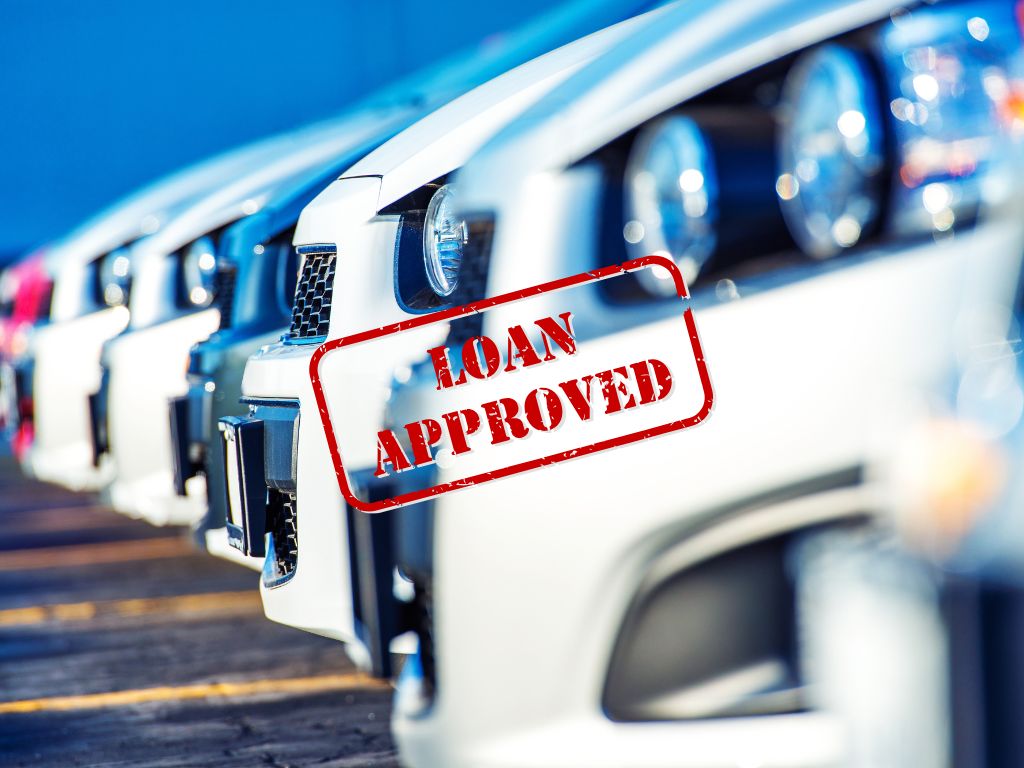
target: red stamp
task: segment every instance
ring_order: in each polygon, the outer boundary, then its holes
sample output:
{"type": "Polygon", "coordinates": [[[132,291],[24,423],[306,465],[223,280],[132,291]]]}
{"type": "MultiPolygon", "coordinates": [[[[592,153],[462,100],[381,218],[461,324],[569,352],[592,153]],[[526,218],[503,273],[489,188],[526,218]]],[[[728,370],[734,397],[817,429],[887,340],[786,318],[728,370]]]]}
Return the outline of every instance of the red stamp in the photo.
{"type": "Polygon", "coordinates": [[[309,371],[341,492],[351,507],[373,513],[452,491],[682,430],[700,423],[709,415],[713,401],[712,387],[683,277],[669,258],[649,256],[326,342],[314,352],[309,371]],[[331,381],[347,366],[350,371],[371,351],[365,346],[417,342],[418,356],[431,364],[430,386],[421,386],[392,414],[398,421],[387,429],[366,428],[353,394],[332,391],[331,381]],[[666,270],[680,301],[661,319],[621,330],[602,326],[615,311],[603,311],[595,301],[597,281],[622,279],[642,269],[666,270]],[[387,481],[411,469],[436,465],[436,485],[404,491],[370,501],[357,495],[348,469],[371,470],[374,478],[387,481]],[[485,312],[488,331],[451,346],[445,338],[450,320],[485,312]]]}

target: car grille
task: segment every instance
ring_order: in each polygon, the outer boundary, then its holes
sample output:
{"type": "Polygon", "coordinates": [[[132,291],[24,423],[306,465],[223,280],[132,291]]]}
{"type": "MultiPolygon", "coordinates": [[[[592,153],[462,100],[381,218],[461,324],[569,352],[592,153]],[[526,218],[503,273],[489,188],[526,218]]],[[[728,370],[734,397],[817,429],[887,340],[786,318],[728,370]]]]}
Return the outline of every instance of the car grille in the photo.
{"type": "Polygon", "coordinates": [[[237,272],[237,268],[233,265],[221,267],[215,274],[213,288],[215,301],[220,311],[220,329],[226,329],[231,327],[237,272]]]}
{"type": "Polygon", "coordinates": [[[272,538],[273,556],[265,569],[264,581],[267,586],[273,586],[287,580],[294,572],[297,566],[298,551],[297,542],[297,510],[295,493],[268,489],[267,526],[272,538]]]}
{"type": "MultiPolygon", "coordinates": [[[[486,297],[487,293],[487,285],[494,233],[494,220],[490,218],[480,218],[467,221],[467,231],[468,235],[459,272],[458,283],[450,298],[451,303],[456,306],[468,304],[486,297]]],[[[481,333],[483,314],[475,313],[452,321],[447,342],[448,346],[456,346],[481,333]]]]}
{"type": "Polygon", "coordinates": [[[321,338],[327,335],[330,319],[336,260],[336,248],[332,246],[308,246],[298,248],[303,258],[302,270],[296,288],[293,306],[291,327],[288,335],[290,339],[301,340],[321,338]]]}

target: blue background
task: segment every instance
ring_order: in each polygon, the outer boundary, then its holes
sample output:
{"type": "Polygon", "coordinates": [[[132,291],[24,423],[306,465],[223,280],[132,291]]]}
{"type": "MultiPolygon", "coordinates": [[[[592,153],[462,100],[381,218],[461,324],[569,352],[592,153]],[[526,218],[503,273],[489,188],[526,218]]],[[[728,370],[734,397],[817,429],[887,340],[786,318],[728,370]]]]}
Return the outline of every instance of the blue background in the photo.
{"type": "Polygon", "coordinates": [[[121,0],[0,0],[0,261],[60,235],[91,214],[144,183],[215,152],[340,111],[352,99],[528,19],[551,5],[550,0],[518,0],[514,3],[486,3],[475,0],[414,1],[410,0],[121,0]]]}

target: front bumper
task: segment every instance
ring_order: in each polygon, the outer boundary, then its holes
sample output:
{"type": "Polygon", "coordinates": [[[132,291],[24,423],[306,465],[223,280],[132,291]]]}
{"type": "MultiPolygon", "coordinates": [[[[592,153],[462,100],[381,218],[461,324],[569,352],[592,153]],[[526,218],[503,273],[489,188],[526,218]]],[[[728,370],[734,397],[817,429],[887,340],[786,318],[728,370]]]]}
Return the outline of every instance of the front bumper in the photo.
{"type": "MultiPolygon", "coordinates": [[[[405,642],[392,643],[399,633],[399,614],[393,596],[392,514],[366,515],[346,508],[339,497],[336,512],[343,533],[350,537],[347,551],[331,551],[332,559],[323,559],[323,550],[302,535],[313,527],[304,525],[307,511],[304,501],[318,502],[312,495],[298,496],[298,455],[303,433],[298,403],[260,401],[252,405],[249,417],[223,417],[219,424],[223,439],[223,460],[226,467],[227,507],[226,541],[245,558],[265,557],[261,584],[267,617],[274,619],[273,609],[280,606],[293,612],[286,617],[309,616],[329,598],[349,609],[349,616],[335,616],[333,626],[304,626],[300,627],[344,641],[356,663],[380,677],[391,677],[391,652],[408,652],[405,642]],[[317,583],[319,592],[310,595],[310,574],[324,575],[334,570],[333,591],[317,583]],[[347,571],[352,582],[347,593],[338,581],[337,570],[347,571]],[[307,580],[298,591],[288,591],[300,574],[307,580]],[[308,561],[319,555],[321,560],[308,561]]],[[[322,535],[323,522],[315,530],[322,535]]]]}
{"type": "Polygon", "coordinates": [[[128,310],[120,307],[93,313],[76,319],[39,327],[33,338],[35,365],[33,380],[35,406],[35,439],[27,461],[38,478],[76,490],[98,490],[112,479],[109,466],[103,470],[94,464],[92,432],[88,397],[99,389],[101,376],[100,360],[102,345],[123,330],[128,320],[128,310]]]}
{"type": "MultiPolygon", "coordinates": [[[[265,495],[254,493],[249,502],[257,505],[245,513],[249,518],[263,521],[276,516],[273,510],[267,515],[267,495],[274,491],[273,504],[292,503],[298,555],[284,580],[270,565],[260,585],[265,613],[271,620],[353,644],[350,651],[356,658],[361,656],[351,597],[351,575],[345,506],[332,472],[327,446],[313,402],[307,366],[314,347],[307,345],[278,345],[249,359],[242,389],[247,402],[255,406],[252,415],[238,419],[242,424],[273,422],[255,452],[246,454],[246,470],[251,476],[263,475],[265,495]]],[[[241,526],[241,518],[229,509],[228,519],[241,526]]]]}
{"type": "MultiPolygon", "coordinates": [[[[240,423],[264,422],[263,450],[245,454],[245,473],[258,474],[260,458],[271,507],[246,511],[245,519],[266,521],[272,528],[282,493],[295,495],[286,499],[294,513],[296,556],[293,572],[285,579],[276,578],[278,571],[267,568],[261,589],[265,613],[271,620],[346,642],[349,655],[362,668],[387,676],[390,666],[389,650],[402,653],[409,647],[403,641],[391,642],[398,629],[392,591],[394,577],[390,555],[390,516],[362,514],[348,509],[338,487],[309,376],[309,361],[316,346],[279,344],[262,351],[247,363],[243,391],[253,408],[251,417],[241,419],[240,423]],[[291,429],[281,428],[282,420],[294,425],[291,429]]],[[[410,350],[376,350],[371,358],[347,371],[348,379],[331,384],[352,393],[352,417],[380,422],[393,366],[412,355],[410,350]]],[[[236,539],[253,541],[253,535],[240,532],[236,539]]],[[[345,284],[354,290],[360,284],[351,280],[345,284]]]]}
{"type": "MultiPolygon", "coordinates": [[[[374,542],[387,536],[346,508],[333,469],[309,375],[309,363],[316,345],[281,343],[260,351],[246,363],[242,394],[258,408],[254,418],[269,420],[274,410],[299,409],[295,434],[267,435],[266,454],[293,452],[297,557],[294,571],[286,581],[261,585],[264,611],[271,620],[346,642],[348,654],[364,669],[385,670],[389,658],[380,649],[388,640],[373,625],[380,606],[390,601],[393,576],[390,566],[377,567],[374,542]],[[356,596],[375,591],[380,600],[365,602],[356,596]]],[[[338,180],[318,199],[326,205],[308,207],[302,217],[304,242],[344,243],[346,257],[336,259],[330,334],[348,333],[393,322],[408,317],[395,300],[394,248],[399,227],[391,217],[374,218],[380,191],[379,177],[338,180]]],[[[372,426],[380,423],[394,366],[409,362],[423,350],[396,347],[378,348],[345,372],[343,379],[332,383],[354,407],[344,409],[348,416],[372,426]]],[[[371,466],[375,458],[360,458],[357,466],[371,466]]]]}
{"type": "Polygon", "coordinates": [[[207,512],[194,528],[199,542],[213,553],[244,564],[257,570],[262,569],[262,562],[252,557],[245,557],[226,544],[225,522],[227,509],[223,441],[216,424],[223,417],[244,415],[248,409],[241,402],[241,380],[247,358],[261,347],[279,339],[282,331],[267,332],[263,330],[253,333],[241,328],[235,328],[228,331],[222,331],[191,350],[188,375],[189,387],[187,394],[170,400],[171,452],[174,465],[174,487],[179,497],[188,497],[190,485],[205,482],[207,501],[207,512]]]}
{"type": "Polygon", "coordinates": [[[160,525],[192,525],[202,518],[206,507],[205,484],[191,483],[186,498],[175,494],[168,401],[187,392],[185,372],[189,350],[216,330],[220,313],[214,309],[195,313],[147,328],[128,332],[110,341],[105,351],[109,374],[107,413],[108,456],[115,469],[115,477],[109,488],[110,501],[117,511],[160,525]]]}

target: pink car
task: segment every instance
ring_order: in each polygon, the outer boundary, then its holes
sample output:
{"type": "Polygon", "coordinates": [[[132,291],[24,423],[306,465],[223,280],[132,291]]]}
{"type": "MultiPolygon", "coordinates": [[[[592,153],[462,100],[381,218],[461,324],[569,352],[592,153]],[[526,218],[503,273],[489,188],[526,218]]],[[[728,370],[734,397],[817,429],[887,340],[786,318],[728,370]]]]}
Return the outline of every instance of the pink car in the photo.
{"type": "Polygon", "coordinates": [[[39,249],[9,267],[0,278],[0,425],[8,432],[15,457],[20,459],[31,444],[33,433],[33,414],[31,390],[31,356],[29,355],[31,332],[34,325],[45,320],[49,314],[52,280],[46,269],[43,250],[39,249]]]}

